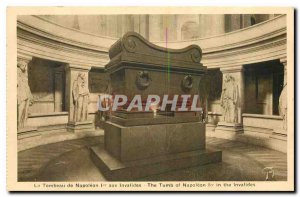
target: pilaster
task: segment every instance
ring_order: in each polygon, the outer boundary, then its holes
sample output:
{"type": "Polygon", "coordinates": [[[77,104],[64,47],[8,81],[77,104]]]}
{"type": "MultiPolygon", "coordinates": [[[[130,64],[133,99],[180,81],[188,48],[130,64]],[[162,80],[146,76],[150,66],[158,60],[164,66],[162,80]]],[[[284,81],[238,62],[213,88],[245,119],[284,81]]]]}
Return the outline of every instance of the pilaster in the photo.
{"type": "Polygon", "coordinates": [[[222,121],[219,122],[216,131],[226,131],[239,132],[237,133],[243,132],[242,114],[244,106],[244,78],[243,65],[238,65],[240,66],[235,66],[227,68],[222,68],[220,69],[223,75],[222,92],[221,101],[220,101],[222,109],[222,121]]]}
{"type": "Polygon", "coordinates": [[[18,71],[17,80],[17,100],[18,105],[17,109],[18,119],[18,133],[23,133],[31,131],[35,131],[38,129],[35,127],[30,127],[27,125],[28,113],[29,106],[32,104],[33,100],[28,82],[28,65],[32,60],[33,56],[18,52],[17,55],[17,64],[18,68],[17,73],[18,71]]]}
{"type": "Polygon", "coordinates": [[[287,121],[287,99],[287,58],[285,57],[283,58],[281,58],[280,61],[284,67],[284,79],[283,88],[280,95],[279,100],[279,104],[278,106],[279,110],[279,114],[282,118],[283,119],[282,126],[281,128],[275,129],[274,130],[271,137],[274,138],[282,140],[286,140],[287,134],[287,126],[288,128],[287,121]]]}
{"type": "MultiPolygon", "coordinates": [[[[76,132],[83,131],[91,131],[93,130],[93,126],[92,121],[88,120],[88,110],[87,106],[89,102],[88,79],[88,75],[91,68],[92,67],[72,64],[68,64],[66,67],[66,86],[65,90],[66,102],[66,107],[69,112],[69,116],[68,123],[67,127],[68,131],[76,132]],[[78,87],[76,90],[76,86],[78,86],[77,81],[79,80],[79,76],[81,78],[82,82],[87,89],[88,93],[85,93],[85,96],[79,100],[78,87]],[[78,118],[78,108],[80,108],[80,114],[81,118],[78,118]],[[80,103],[78,105],[78,102],[82,102],[80,103]]],[[[81,92],[80,89],[79,92],[81,92]]]]}
{"type": "Polygon", "coordinates": [[[27,54],[21,53],[18,52],[17,55],[17,61],[19,62],[20,61],[24,61],[28,64],[29,64],[33,57],[32,56],[27,54]]]}
{"type": "Polygon", "coordinates": [[[281,63],[284,67],[284,85],[287,84],[287,58],[285,57],[283,58],[281,58],[280,61],[281,63]]]}

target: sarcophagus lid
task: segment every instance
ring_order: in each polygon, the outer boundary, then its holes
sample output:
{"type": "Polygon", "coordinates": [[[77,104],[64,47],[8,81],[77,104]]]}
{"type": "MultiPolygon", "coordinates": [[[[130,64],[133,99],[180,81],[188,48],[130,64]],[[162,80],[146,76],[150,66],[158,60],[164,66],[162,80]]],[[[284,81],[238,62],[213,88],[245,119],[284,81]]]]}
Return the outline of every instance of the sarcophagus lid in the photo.
{"type": "Polygon", "coordinates": [[[158,46],[151,43],[137,33],[133,32],[128,32],[114,44],[111,47],[109,51],[110,62],[105,66],[105,69],[111,72],[127,67],[155,69],[156,70],[165,70],[169,67],[169,72],[191,73],[195,75],[200,74],[206,72],[206,68],[200,63],[202,58],[202,52],[201,48],[197,45],[191,45],[187,47],[180,49],[171,49],[158,46]]]}

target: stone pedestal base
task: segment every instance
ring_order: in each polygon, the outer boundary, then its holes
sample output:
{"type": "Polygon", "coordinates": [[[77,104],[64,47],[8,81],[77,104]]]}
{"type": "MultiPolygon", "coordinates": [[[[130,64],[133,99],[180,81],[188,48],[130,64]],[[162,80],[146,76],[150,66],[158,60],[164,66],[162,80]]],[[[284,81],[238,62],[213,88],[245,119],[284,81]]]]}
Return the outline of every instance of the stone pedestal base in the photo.
{"type": "Polygon", "coordinates": [[[145,159],[123,162],[122,162],[114,157],[105,150],[99,146],[91,147],[91,157],[93,161],[100,170],[108,180],[113,181],[127,181],[148,176],[151,175],[158,174],[174,170],[196,166],[201,165],[212,163],[221,162],[222,160],[222,151],[217,151],[199,150],[173,154],[169,154],[145,159]]]}
{"type": "MultiPolygon", "coordinates": [[[[216,127],[216,125],[215,124],[207,123],[206,126],[206,133],[209,132],[214,132],[216,127]]],[[[206,136],[207,136],[207,135],[206,134],[206,136]]]]}
{"type": "Polygon", "coordinates": [[[94,130],[94,127],[92,121],[85,121],[81,122],[69,122],[67,125],[67,130],[71,132],[76,132],[74,133],[79,132],[90,131],[94,130]]]}
{"type": "Polygon", "coordinates": [[[36,136],[39,135],[38,132],[37,127],[26,127],[18,129],[17,135],[19,140],[20,139],[36,136]]]}
{"type": "Polygon", "coordinates": [[[161,124],[125,127],[111,122],[107,122],[104,126],[105,134],[105,149],[116,158],[122,161],[128,161],[141,159],[154,157],[162,155],[183,152],[197,150],[205,150],[205,124],[200,122],[173,124],[161,124]]]}
{"type": "Polygon", "coordinates": [[[105,148],[96,147],[92,147],[92,157],[94,162],[109,180],[130,180],[154,174],[156,174],[172,170],[221,161],[221,151],[213,152],[205,151],[205,124],[200,122],[195,122],[175,124],[160,124],[137,126],[126,127],[110,122],[106,122],[105,127],[105,148]]]}
{"type": "Polygon", "coordinates": [[[270,137],[271,138],[280,140],[285,141],[287,140],[287,134],[286,130],[282,129],[274,129],[270,137]]]}
{"type": "Polygon", "coordinates": [[[239,123],[231,123],[223,122],[219,122],[215,130],[215,132],[225,131],[237,133],[242,133],[243,131],[243,125],[239,123]]]}
{"type": "Polygon", "coordinates": [[[37,127],[26,127],[18,129],[18,133],[23,133],[35,131],[37,130],[37,127]]]}

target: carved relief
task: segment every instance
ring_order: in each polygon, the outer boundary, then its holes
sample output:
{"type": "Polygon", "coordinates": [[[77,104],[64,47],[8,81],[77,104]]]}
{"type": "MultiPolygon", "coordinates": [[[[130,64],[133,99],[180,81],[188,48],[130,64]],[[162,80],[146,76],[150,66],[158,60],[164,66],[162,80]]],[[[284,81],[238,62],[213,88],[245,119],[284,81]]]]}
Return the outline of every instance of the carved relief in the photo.
{"type": "Polygon", "coordinates": [[[137,74],[136,79],[136,84],[138,88],[142,90],[147,88],[150,85],[151,79],[149,74],[148,71],[141,71],[137,74]]]}
{"type": "Polygon", "coordinates": [[[126,49],[127,50],[130,52],[135,52],[136,48],[136,44],[134,40],[134,38],[130,37],[128,37],[125,39],[124,46],[126,49]]]}
{"type": "Polygon", "coordinates": [[[87,78],[83,72],[79,72],[77,78],[74,80],[72,88],[72,92],[74,105],[74,120],[75,122],[86,121],[88,116],[88,107],[89,97],[88,80],[85,78],[87,78]]]}
{"type": "Polygon", "coordinates": [[[202,57],[202,53],[201,49],[193,49],[191,53],[191,58],[193,62],[198,63],[201,61],[202,57]]]}
{"type": "Polygon", "coordinates": [[[193,86],[193,79],[191,75],[189,75],[185,76],[182,80],[182,84],[181,82],[182,89],[184,92],[188,92],[193,86]]]}
{"type": "Polygon", "coordinates": [[[17,89],[17,95],[18,115],[18,128],[20,129],[25,127],[26,126],[26,122],[28,118],[28,111],[29,105],[32,105],[33,101],[33,99],[30,88],[28,82],[28,71],[27,73],[28,62],[23,60],[19,60],[17,64],[18,70],[17,89]]]}
{"type": "Polygon", "coordinates": [[[225,122],[232,123],[238,123],[238,113],[239,99],[239,95],[238,84],[236,84],[234,77],[226,73],[223,85],[222,93],[221,98],[221,105],[223,112],[223,117],[225,122]]]}

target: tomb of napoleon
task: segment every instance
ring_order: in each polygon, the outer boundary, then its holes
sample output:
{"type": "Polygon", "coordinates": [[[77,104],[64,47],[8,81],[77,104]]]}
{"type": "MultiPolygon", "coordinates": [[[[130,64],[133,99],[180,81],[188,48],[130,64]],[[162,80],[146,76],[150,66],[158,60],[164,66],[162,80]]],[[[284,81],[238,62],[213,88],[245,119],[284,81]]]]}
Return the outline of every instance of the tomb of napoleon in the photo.
{"type": "Polygon", "coordinates": [[[129,32],[109,48],[110,62],[104,67],[110,78],[110,83],[107,94],[114,95],[125,95],[128,99],[126,104],[118,107],[116,111],[110,111],[109,116],[104,125],[105,138],[104,147],[97,146],[91,147],[91,158],[108,180],[131,180],[168,171],[222,161],[222,151],[207,150],[205,145],[205,124],[202,120],[202,111],[177,110],[185,101],[188,109],[192,106],[192,98],[196,95],[200,95],[199,86],[201,79],[206,72],[206,67],[201,64],[202,52],[200,46],[192,45],[182,49],[172,49],[159,47],[149,42],[136,33],[129,32]],[[161,102],[153,104],[150,111],[141,111],[134,108],[127,110],[129,104],[136,95],[140,95],[143,109],[147,104],[148,95],[157,95],[162,99],[164,95],[168,95],[168,101],[163,107],[161,102]],[[192,95],[187,100],[183,100],[181,96],[175,98],[175,95],[192,95]],[[173,99],[177,99],[176,105],[171,104],[173,99]]]}

